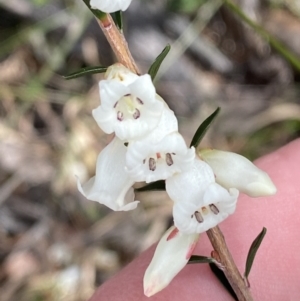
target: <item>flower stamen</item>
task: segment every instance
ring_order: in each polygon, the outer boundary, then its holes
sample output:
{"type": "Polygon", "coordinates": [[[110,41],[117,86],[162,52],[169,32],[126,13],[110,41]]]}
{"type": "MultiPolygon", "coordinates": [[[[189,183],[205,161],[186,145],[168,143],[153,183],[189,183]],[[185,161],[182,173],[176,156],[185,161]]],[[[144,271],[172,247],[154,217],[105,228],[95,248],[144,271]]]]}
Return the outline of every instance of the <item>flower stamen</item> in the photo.
{"type": "Polygon", "coordinates": [[[172,157],[170,153],[167,153],[166,156],[166,162],[168,166],[169,166],[173,165],[173,161],[172,157]]]}
{"type": "Polygon", "coordinates": [[[117,118],[120,122],[121,121],[124,119],[124,116],[122,112],[118,111],[117,114],[117,118]]]}
{"type": "Polygon", "coordinates": [[[154,158],[149,158],[149,170],[154,171],[155,171],[156,167],[156,162],[154,158]]]}
{"type": "Polygon", "coordinates": [[[144,103],[141,99],[137,97],[136,100],[137,100],[139,104],[143,105],[144,103]]]}
{"type": "Polygon", "coordinates": [[[138,119],[140,116],[140,111],[136,108],[133,114],[133,118],[136,119],[138,119]]]}
{"type": "Polygon", "coordinates": [[[200,223],[204,222],[204,218],[203,217],[199,211],[195,211],[194,215],[195,215],[196,220],[200,223]]]}
{"type": "Polygon", "coordinates": [[[213,204],[210,204],[209,206],[212,212],[216,215],[219,213],[219,209],[213,204]]]}

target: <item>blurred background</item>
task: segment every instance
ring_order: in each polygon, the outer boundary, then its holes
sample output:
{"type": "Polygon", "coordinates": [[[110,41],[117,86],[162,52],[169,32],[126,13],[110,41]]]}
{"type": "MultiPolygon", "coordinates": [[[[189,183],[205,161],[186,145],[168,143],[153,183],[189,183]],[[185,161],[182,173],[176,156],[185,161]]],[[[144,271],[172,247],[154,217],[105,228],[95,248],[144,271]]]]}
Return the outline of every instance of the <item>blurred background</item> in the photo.
{"type": "MultiPolygon", "coordinates": [[[[74,173],[84,181],[94,175],[96,155],[112,139],[100,130],[91,116],[91,110],[99,105],[98,82],[102,75],[92,75],[67,81],[61,77],[86,66],[109,65],[115,62],[115,58],[91,13],[80,0],[0,0],[0,239],[0,301],[57,301],[61,300],[76,301],[87,300],[97,286],[104,282],[145,249],[157,241],[171,222],[171,202],[163,192],[141,193],[136,196],[141,202],[135,211],[115,213],[96,203],[85,200],[76,189],[74,173]]],[[[237,8],[218,0],[133,0],[129,10],[124,13],[124,31],[133,55],[144,74],[168,42],[173,48],[162,66],[156,82],[157,90],[165,99],[178,116],[181,131],[188,144],[200,123],[219,106],[223,109],[220,115],[204,139],[201,146],[233,151],[244,155],[252,160],[276,149],[300,136],[300,2],[296,0],[236,0],[237,8]]]]}

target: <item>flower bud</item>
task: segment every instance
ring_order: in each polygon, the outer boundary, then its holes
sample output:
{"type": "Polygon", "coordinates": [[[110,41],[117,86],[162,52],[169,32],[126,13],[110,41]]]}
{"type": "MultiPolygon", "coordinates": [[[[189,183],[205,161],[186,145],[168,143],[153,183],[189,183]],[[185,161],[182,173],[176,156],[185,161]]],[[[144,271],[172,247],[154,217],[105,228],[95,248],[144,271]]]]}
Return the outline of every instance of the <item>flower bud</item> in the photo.
{"type": "Polygon", "coordinates": [[[151,262],[145,273],[143,282],[144,286],[144,294],[149,297],[155,294],[165,288],[187,263],[196,245],[199,238],[199,234],[184,234],[178,231],[176,227],[173,226],[169,229],[168,229],[159,242],[151,262]]]}
{"type": "Polygon", "coordinates": [[[268,174],[257,167],[246,158],[236,153],[206,149],[199,152],[200,157],[210,165],[215,175],[217,183],[228,189],[231,188],[235,188],[244,193],[252,197],[256,197],[274,195],[277,190],[268,174]]]}

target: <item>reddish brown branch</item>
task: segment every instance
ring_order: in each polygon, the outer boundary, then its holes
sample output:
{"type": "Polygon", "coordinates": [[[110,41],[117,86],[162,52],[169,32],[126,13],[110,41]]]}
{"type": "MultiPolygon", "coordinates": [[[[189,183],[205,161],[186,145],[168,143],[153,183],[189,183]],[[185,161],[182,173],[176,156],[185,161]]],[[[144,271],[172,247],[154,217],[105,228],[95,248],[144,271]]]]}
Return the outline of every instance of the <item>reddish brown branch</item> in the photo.
{"type": "Polygon", "coordinates": [[[137,66],[133,58],[132,57],[128,47],[128,45],[123,35],[116,26],[112,18],[108,13],[104,18],[98,19],[96,19],[112,48],[117,58],[117,60],[133,72],[139,75],[139,71],[137,66]]]}
{"type": "Polygon", "coordinates": [[[224,267],[224,271],[225,275],[232,287],[236,294],[239,301],[253,301],[249,288],[245,284],[244,280],[236,266],[229,250],[226,244],[223,234],[218,226],[217,226],[207,231],[207,234],[215,251],[216,251],[219,256],[218,260],[224,267]]]}

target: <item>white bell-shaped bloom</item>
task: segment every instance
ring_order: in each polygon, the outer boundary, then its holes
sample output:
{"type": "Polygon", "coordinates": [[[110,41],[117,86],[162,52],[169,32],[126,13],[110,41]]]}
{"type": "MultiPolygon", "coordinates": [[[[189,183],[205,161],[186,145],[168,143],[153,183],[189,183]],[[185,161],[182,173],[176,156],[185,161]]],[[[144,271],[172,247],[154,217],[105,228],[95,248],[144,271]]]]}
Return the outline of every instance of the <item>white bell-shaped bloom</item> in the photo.
{"type": "Polygon", "coordinates": [[[123,11],[125,11],[129,6],[131,2],[131,0],[91,0],[90,3],[90,4],[93,9],[97,9],[101,11],[106,13],[110,13],[122,10],[123,11]]]}
{"type": "Polygon", "coordinates": [[[174,201],[173,212],[174,224],[182,233],[200,233],[204,232],[220,223],[235,211],[238,194],[238,190],[234,188],[227,190],[216,183],[213,172],[209,165],[200,159],[196,158],[192,167],[189,171],[184,172],[174,175],[166,180],[166,190],[170,197],[174,201]]]}
{"type": "MultiPolygon", "coordinates": [[[[163,111],[164,103],[156,93],[150,76],[146,74],[142,76],[138,76],[132,73],[119,71],[114,72],[110,69],[106,77],[111,79],[102,80],[99,84],[100,92],[101,104],[97,109],[93,110],[93,116],[99,126],[104,132],[109,134],[115,132],[116,136],[123,140],[130,140],[139,139],[150,133],[158,124],[160,120],[163,111]]],[[[119,63],[116,68],[120,68],[119,63]]]]}
{"type": "Polygon", "coordinates": [[[172,280],[185,266],[190,258],[199,238],[199,234],[184,234],[179,232],[174,226],[167,230],[167,231],[160,240],[157,246],[152,260],[145,273],[143,282],[144,288],[144,294],[149,297],[160,291],[168,285],[172,280]]]}
{"type": "Polygon", "coordinates": [[[122,141],[116,137],[115,137],[110,144],[105,147],[99,155],[97,159],[96,171],[96,175],[84,184],[82,186],[77,178],[77,185],[78,189],[87,199],[98,202],[105,205],[115,211],[128,211],[136,208],[139,202],[134,200],[134,192],[132,186],[134,182],[128,175],[125,169],[125,156],[127,149],[122,141]]]}
{"type": "Polygon", "coordinates": [[[235,188],[244,193],[252,197],[267,196],[275,194],[277,190],[267,173],[258,168],[250,161],[246,158],[238,154],[230,152],[209,149],[200,151],[200,157],[209,164],[211,168],[212,168],[216,178],[216,182],[226,188],[235,188]]]}
{"type": "Polygon", "coordinates": [[[166,179],[174,174],[190,169],[193,163],[195,155],[195,148],[188,149],[184,140],[177,131],[166,136],[159,142],[155,144],[147,139],[139,140],[129,143],[128,150],[126,156],[126,166],[128,174],[135,182],[146,181],[147,183],[162,179],[166,179]]]}

